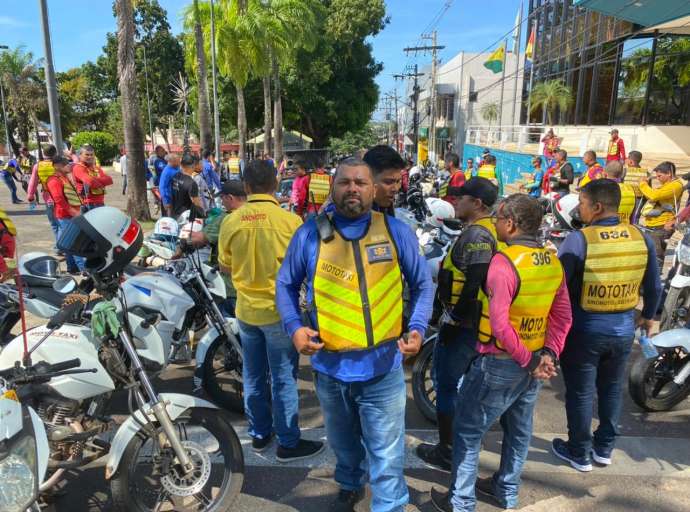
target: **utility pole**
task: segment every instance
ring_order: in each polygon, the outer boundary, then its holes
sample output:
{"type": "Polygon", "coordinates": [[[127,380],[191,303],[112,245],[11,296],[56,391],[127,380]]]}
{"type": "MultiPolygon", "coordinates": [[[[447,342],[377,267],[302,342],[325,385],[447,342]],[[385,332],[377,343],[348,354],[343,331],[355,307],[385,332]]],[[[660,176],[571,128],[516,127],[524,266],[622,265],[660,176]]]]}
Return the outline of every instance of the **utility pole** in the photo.
{"type": "Polygon", "coordinates": [[[500,103],[499,116],[499,133],[500,143],[502,141],[503,113],[504,106],[503,104],[504,100],[505,78],[506,52],[507,54],[507,39],[504,40],[503,57],[502,73],[501,82],[500,103]]]}
{"type": "MultiPolygon", "coordinates": [[[[516,123],[515,116],[515,112],[517,107],[518,89],[518,79],[520,59],[521,34],[521,30],[523,11],[523,4],[521,0],[518,18],[518,23],[516,28],[517,32],[516,37],[516,44],[514,45],[515,61],[514,98],[513,103],[511,123],[514,125],[519,125],[519,118],[516,123]]],[[[518,117],[520,113],[520,110],[518,110],[518,117]]]]}
{"type": "Polygon", "coordinates": [[[222,160],[221,153],[220,122],[219,114],[217,76],[216,56],[215,33],[215,23],[214,0],[210,0],[210,6],[211,12],[210,16],[211,30],[211,50],[212,72],[213,103],[214,115],[214,123],[215,155],[216,161],[219,165],[218,170],[220,174],[220,164],[222,160]]]}
{"type": "MultiPolygon", "coordinates": [[[[530,60],[530,74],[528,90],[527,110],[526,117],[526,123],[528,127],[530,123],[531,111],[531,96],[533,83],[534,73],[535,52],[535,48],[533,46],[532,53],[532,57],[530,60]]],[[[535,18],[532,25],[532,31],[530,34],[534,32],[535,34],[535,40],[536,38],[536,27],[537,23],[535,18]]],[[[527,57],[525,54],[525,62],[527,61],[527,57]]]]}
{"type": "Polygon", "coordinates": [[[418,79],[420,76],[424,76],[424,73],[418,73],[418,64],[414,64],[414,72],[408,72],[401,74],[397,74],[393,75],[395,79],[413,78],[414,82],[412,99],[413,103],[413,145],[414,143],[413,153],[415,156],[415,164],[418,151],[418,130],[419,126],[418,106],[419,92],[418,79]]]}
{"type": "Polygon", "coordinates": [[[431,51],[432,55],[431,83],[430,100],[429,152],[435,156],[435,133],[436,111],[436,86],[437,64],[437,51],[446,47],[437,45],[437,33],[434,29],[431,36],[421,36],[424,39],[433,41],[431,45],[415,47],[404,48],[404,53],[412,53],[431,51]]]}
{"type": "Polygon", "coordinates": [[[394,114],[394,121],[393,128],[395,133],[394,138],[395,147],[396,151],[400,151],[399,136],[399,118],[398,103],[399,99],[398,95],[397,90],[394,89],[392,93],[385,94],[385,96],[389,101],[393,102],[394,114]]]}
{"type": "Polygon", "coordinates": [[[45,54],[45,74],[49,112],[53,135],[54,144],[60,155],[63,150],[63,145],[60,120],[60,115],[57,92],[57,87],[54,69],[47,4],[47,0],[39,0],[39,8],[41,12],[43,35],[45,54]]]}
{"type": "MultiPolygon", "coordinates": [[[[4,90],[1,77],[0,78],[0,97],[2,106],[3,120],[4,127],[6,139],[8,160],[12,157],[12,147],[10,141],[10,136],[7,121],[7,113],[4,94],[4,90]]],[[[0,45],[0,50],[6,50],[10,48],[6,45],[0,45]]]]}
{"type": "Polygon", "coordinates": [[[149,87],[148,72],[146,52],[146,44],[142,44],[143,51],[144,65],[145,77],[146,93],[147,103],[148,121],[151,140],[151,150],[154,151],[154,134],[152,121],[151,106],[151,102],[149,94],[149,87]]]}

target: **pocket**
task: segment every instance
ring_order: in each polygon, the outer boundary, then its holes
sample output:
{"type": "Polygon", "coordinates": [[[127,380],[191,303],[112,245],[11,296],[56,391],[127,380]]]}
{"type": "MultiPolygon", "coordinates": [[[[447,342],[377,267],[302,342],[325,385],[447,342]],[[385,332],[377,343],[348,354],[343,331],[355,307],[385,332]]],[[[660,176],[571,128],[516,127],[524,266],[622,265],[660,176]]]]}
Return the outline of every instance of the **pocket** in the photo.
{"type": "Polygon", "coordinates": [[[515,388],[520,380],[517,375],[505,374],[489,371],[485,368],[482,383],[479,393],[478,398],[481,404],[489,408],[496,409],[502,409],[506,407],[515,388]]]}

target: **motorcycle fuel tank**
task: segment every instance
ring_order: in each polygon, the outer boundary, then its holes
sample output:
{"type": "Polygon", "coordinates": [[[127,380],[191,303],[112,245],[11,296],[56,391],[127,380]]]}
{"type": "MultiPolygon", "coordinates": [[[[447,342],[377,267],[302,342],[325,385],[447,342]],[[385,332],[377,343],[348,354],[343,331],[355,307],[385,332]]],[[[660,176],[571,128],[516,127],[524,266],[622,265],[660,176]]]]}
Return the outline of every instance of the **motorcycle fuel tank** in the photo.
{"type": "Polygon", "coordinates": [[[178,328],[183,325],[186,313],[195,303],[176,278],[165,272],[145,272],[129,278],[123,282],[121,286],[126,298],[127,307],[131,309],[137,306],[163,314],[167,320],[175,323],[178,328]]]}

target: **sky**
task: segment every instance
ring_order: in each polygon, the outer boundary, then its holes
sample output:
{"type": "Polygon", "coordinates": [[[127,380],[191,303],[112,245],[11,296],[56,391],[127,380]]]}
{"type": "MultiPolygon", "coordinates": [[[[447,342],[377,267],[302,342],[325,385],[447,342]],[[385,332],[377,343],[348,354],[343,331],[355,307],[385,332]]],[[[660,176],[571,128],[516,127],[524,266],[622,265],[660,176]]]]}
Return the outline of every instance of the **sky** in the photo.
{"type": "MultiPolygon", "coordinates": [[[[489,45],[498,46],[498,39],[511,29],[514,24],[521,0],[386,0],[387,12],[391,22],[371,42],[376,60],[384,64],[384,69],[377,79],[382,94],[392,92],[396,87],[399,94],[404,92],[404,84],[391,76],[404,72],[406,65],[418,63],[420,67],[430,64],[430,55],[406,56],[403,51],[404,47],[431,43],[420,39],[421,33],[429,28],[435,19],[433,26],[438,32],[438,44],[447,47],[439,53],[442,64],[461,51],[471,52],[485,50],[489,45]],[[446,4],[450,4],[441,18],[437,16],[446,4]]],[[[116,29],[111,0],[48,0],[55,69],[60,72],[77,66],[88,60],[95,60],[101,53],[106,33],[116,29]]],[[[0,43],[12,47],[23,45],[38,58],[44,56],[40,16],[37,0],[0,0],[0,43]]],[[[180,12],[192,0],[158,0],[165,10],[174,33],[181,31],[180,12]]]]}

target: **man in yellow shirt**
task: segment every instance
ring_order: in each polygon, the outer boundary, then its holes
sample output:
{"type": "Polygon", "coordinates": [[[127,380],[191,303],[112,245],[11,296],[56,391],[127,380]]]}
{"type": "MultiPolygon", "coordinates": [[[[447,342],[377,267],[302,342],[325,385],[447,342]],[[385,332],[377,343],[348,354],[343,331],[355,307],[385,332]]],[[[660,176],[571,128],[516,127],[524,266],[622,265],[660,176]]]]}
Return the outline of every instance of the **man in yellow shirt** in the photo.
{"type": "Polygon", "coordinates": [[[283,330],[275,304],[275,287],[277,274],[293,234],[302,223],[299,217],[282,209],[274,197],[277,183],[275,169],[269,162],[256,160],[249,163],[244,171],[244,185],[248,196],[245,204],[225,219],[220,230],[218,248],[218,259],[221,270],[230,275],[237,291],[236,316],[238,320],[243,353],[243,377],[245,410],[254,452],[261,452],[268,448],[275,430],[278,440],[277,459],[283,463],[313,456],[323,450],[323,443],[301,439],[298,423],[298,394],[296,381],[299,356],[291,340],[283,330]]]}
{"type": "Polygon", "coordinates": [[[681,197],[684,190],[682,181],[676,177],[676,168],[672,162],[667,161],[661,163],[653,170],[660,185],[653,188],[644,178],[640,182],[639,187],[641,194],[648,200],[641,211],[641,225],[648,229],[649,235],[654,239],[660,271],[663,267],[663,264],[667,242],[673,233],[673,228],[666,229],[666,224],[672,226],[679,209],[681,197]]]}

